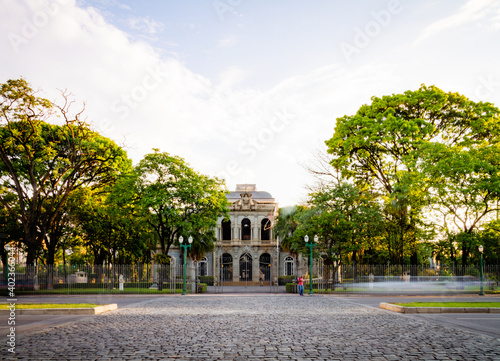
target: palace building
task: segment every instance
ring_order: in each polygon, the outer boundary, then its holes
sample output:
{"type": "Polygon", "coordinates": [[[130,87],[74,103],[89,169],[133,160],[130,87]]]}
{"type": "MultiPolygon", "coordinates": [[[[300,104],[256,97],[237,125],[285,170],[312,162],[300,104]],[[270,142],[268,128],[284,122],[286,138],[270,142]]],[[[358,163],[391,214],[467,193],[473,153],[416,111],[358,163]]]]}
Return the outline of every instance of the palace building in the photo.
{"type": "MultiPolygon", "coordinates": [[[[255,184],[238,184],[235,190],[226,195],[230,203],[229,218],[220,217],[217,222],[216,236],[217,240],[215,250],[206,255],[198,264],[188,264],[188,273],[199,276],[213,276],[216,284],[228,286],[235,285],[276,285],[279,276],[288,275],[296,275],[296,265],[298,264],[292,255],[281,250],[277,240],[273,234],[273,230],[278,210],[278,204],[271,194],[265,191],[258,191],[255,184]]],[[[182,260],[180,250],[174,250],[173,255],[178,261],[182,260]]]]}

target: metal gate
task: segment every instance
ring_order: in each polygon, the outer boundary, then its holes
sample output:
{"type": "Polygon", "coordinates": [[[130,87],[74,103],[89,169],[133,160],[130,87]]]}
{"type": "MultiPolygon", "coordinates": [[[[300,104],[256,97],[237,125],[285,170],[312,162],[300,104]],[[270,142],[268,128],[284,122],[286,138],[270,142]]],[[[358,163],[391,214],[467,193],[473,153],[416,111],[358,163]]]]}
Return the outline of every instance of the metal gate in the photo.
{"type": "Polygon", "coordinates": [[[249,252],[245,252],[238,258],[233,258],[229,253],[225,253],[220,247],[214,253],[213,267],[214,277],[214,286],[209,289],[216,293],[274,293],[280,291],[277,282],[277,277],[273,280],[273,271],[278,264],[272,260],[270,255],[266,253],[261,255],[259,259],[253,259],[249,252]],[[238,262],[238,271],[236,276],[239,279],[235,280],[233,274],[234,266],[234,262],[238,262]],[[254,262],[258,262],[255,266],[259,272],[258,276],[254,274],[254,262]]]}
{"type": "Polygon", "coordinates": [[[259,261],[259,268],[260,272],[259,277],[260,284],[262,285],[266,284],[266,285],[271,283],[271,256],[267,253],[265,253],[260,256],[259,261]]]}

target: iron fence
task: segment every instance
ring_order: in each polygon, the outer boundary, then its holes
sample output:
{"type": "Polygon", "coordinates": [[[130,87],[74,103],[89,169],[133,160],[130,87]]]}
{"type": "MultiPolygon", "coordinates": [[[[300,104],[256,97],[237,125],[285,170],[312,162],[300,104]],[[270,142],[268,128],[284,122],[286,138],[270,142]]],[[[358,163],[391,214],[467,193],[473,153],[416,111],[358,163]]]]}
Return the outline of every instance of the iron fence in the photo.
{"type": "MultiPolygon", "coordinates": [[[[82,294],[149,293],[153,294],[162,293],[180,293],[183,289],[183,264],[157,265],[116,265],[111,264],[107,265],[85,265],[71,266],[55,265],[15,266],[15,295],[30,294],[82,294]]],[[[186,279],[186,292],[198,292],[199,280],[188,275],[186,279]]],[[[7,272],[3,268],[0,276],[0,284],[4,294],[8,284],[7,272]]]]}
{"type": "MultiPolygon", "coordinates": [[[[0,269],[0,291],[4,294],[14,285],[15,295],[30,294],[118,294],[122,293],[151,294],[164,294],[181,293],[183,289],[183,264],[173,264],[167,265],[87,265],[73,266],[51,265],[25,266],[19,265],[15,267],[15,282],[12,281],[12,269],[0,269]]],[[[312,286],[314,293],[398,294],[467,293],[478,293],[481,285],[479,266],[456,267],[445,265],[434,267],[423,265],[346,265],[336,266],[324,264],[321,260],[315,260],[313,265],[312,286]]],[[[499,292],[500,269],[499,265],[484,265],[483,270],[483,287],[485,292],[499,292]]],[[[201,292],[205,290],[198,277],[193,276],[199,271],[187,272],[186,289],[189,293],[201,292]]],[[[309,289],[309,273],[304,277],[306,293],[309,289]]],[[[282,286],[281,292],[286,289],[282,286]]]]}
{"type": "MultiPolygon", "coordinates": [[[[380,293],[389,294],[401,293],[406,294],[459,293],[478,293],[481,286],[480,275],[480,267],[472,265],[455,267],[447,265],[440,265],[432,268],[427,265],[344,265],[338,266],[326,265],[320,260],[315,260],[313,270],[313,290],[318,293],[380,293]]],[[[484,265],[483,270],[483,280],[482,284],[485,291],[495,292],[499,290],[500,270],[499,265],[484,265]]],[[[305,288],[309,289],[310,278],[308,274],[305,278],[305,288]]]]}

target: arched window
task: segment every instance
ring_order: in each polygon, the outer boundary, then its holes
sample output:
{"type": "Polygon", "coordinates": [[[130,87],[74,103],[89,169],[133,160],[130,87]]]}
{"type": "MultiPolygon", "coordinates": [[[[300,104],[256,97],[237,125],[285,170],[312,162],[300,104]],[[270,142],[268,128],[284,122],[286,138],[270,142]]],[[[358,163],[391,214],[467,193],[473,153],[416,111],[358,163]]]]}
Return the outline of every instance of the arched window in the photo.
{"type": "Polygon", "coordinates": [[[285,267],[284,272],[285,276],[289,276],[294,275],[294,261],[292,257],[291,256],[287,256],[285,259],[284,264],[285,267]]]}
{"type": "Polygon", "coordinates": [[[251,222],[248,218],[244,218],[241,223],[241,239],[244,240],[250,240],[251,238],[251,222]]]}
{"type": "Polygon", "coordinates": [[[228,219],[226,219],[222,221],[222,240],[230,240],[232,239],[231,230],[231,221],[228,219]]]}
{"type": "Polygon", "coordinates": [[[198,263],[198,276],[207,276],[208,274],[208,265],[207,258],[205,257],[200,261],[198,263]]]}
{"type": "Polygon", "coordinates": [[[264,218],[261,222],[261,240],[270,240],[271,230],[271,223],[269,219],[268,218],[264,218]]]}
{"type": "Polygon", "coordinates": [[[260,256],[259,261],[259,268],[261,273],[260,275],[263,279],[263,281],[270,281],[271,277],[271,258],[269,254],[265,253],[260,256]]]}

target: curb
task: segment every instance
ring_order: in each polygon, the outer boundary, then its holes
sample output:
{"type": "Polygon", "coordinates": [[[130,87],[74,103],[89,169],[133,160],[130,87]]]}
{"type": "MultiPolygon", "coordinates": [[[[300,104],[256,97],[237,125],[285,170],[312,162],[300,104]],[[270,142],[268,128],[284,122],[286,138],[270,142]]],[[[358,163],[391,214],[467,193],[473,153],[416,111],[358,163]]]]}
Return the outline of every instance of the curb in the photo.
{"type": "Polygon", "coordinates": [[[402,313],[500,313],[500,308],[491,308],[483,307],[485,308],[473,307],[408,307],[396,305],[390,303],[380,302],[380,308],[395,312],[402,313]]]}
{"type": "MultiPolygon", "coordinates": [[[[109,304],[88,308],[58,308],[36,309],[15,309],[14,311],[16,315],[92,315],[99,314],[104,312],[116,310],[118,309],[117,304],[109,304]]],[[[0,315],[9,315],[12,311],[8,309],[0,310],[0,315]]]]}

